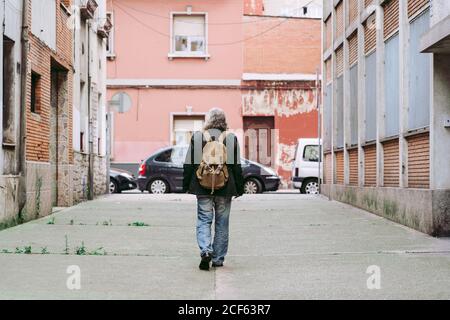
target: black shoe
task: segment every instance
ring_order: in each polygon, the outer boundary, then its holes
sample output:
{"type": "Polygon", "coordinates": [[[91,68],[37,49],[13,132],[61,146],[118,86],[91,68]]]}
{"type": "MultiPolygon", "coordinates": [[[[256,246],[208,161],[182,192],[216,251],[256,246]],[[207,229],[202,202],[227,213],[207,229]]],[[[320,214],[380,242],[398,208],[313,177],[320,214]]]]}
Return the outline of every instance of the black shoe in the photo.
{"type": "Polygon", "coordinates": [[[223,265],[223,262],[213,262],[212,265],[212,267],[216,267],[215,268],[219,267],[223,267],[224,263],[223,265]]]}
{"type": "Polygon", "coordinates": [[[211,257],[209,254],[204,254],[201,259],[201,260],[199,267],[201,271],[202,270],[208,271],[210,269],[210,265],[211,257]]]}

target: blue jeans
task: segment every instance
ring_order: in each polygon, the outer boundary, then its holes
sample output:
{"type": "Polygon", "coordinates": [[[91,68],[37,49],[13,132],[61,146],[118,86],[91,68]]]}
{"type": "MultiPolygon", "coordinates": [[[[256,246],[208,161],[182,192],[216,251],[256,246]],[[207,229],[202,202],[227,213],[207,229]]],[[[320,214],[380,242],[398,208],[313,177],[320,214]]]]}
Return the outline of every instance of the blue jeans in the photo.
{"type": "Polygon", "coordinates": [[[197,196],[197,207],[198,211],[197,228],[197,241],[202,255],[207,253],[212,255],[212,261],[217,263],[223,262],[227,253],[229,237],[229,218],[231,206],[231,197],[217,196],[197,196]],[[215,226],[214,241],[212,241],[211,226],[215,216],[215,226]]]}

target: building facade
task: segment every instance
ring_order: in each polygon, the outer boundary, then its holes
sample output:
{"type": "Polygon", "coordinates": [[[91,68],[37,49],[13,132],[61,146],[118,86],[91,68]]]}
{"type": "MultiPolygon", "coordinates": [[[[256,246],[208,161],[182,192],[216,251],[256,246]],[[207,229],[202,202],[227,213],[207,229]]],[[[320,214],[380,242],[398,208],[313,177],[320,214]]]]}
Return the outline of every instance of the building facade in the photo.
{"type": "Polygon", "coordinates": [[[167,145],[188,143],[192,132],[202,128],[206,112],[213,107],[219,107],[226,111],[230,128],[237,129],[242,128],[240,83],[242,72],[242,30],[241,25],[243,6],[241,1],[174,1],[110,0],[107,5],[115,25],[110,47],[108,67],[108,100],[114,99],[114,95],[125,92],[131,101],[130,108],[123,109],[111,107],[114,112],[114,141],[112,153],[112,164],[136,172],[140,162],[156,150],[167,145]]]}
{"type": "Polygon", "coordinates": [[[108,9],[113,17],[115,27],[111,38],[108,67],[108,99],[113,101],[114,118],[112,166],[124,168],[136,173],[140,162],[158,149],[167,145],[188,143],[191,133],[203,127],[205,114],[211,107],[220,107],[226,112],[231,130],[235,131],[240,141],[243,153],[249,158],[278,169],[287,187],[290,175],[290,164],[297,139],[301,137],[317,137],[317,117],[313,87],[316,79],[316,71],[320,66],[320,19],[287,19],[271,17],[269,22],[262,9],[263,1],[253,4],[247,1],[175,1],[109,0],[108,9]],[[131,102],[129,108],[119,108],[114,104],[123,91],[131,102]],[[289,33],[289,40],[279,39],[281,34],[289,33]],[[290,51],[282,50],[287,44],[290,51]],[[256,150],[250,157],[251,150],[256,150]]]}
{"type": "Polygon", "coordinates": [[[324,178],[322,192],[337,200],[352,204],[431,235],[448,235],[450,231],[450,217],[448,212],[450,195],[449,129],[444,120],[449,118],[448,99],[448,80],[443,65],[448,63],[448,56],[424,53],[421,44],[422,39],[432,28],[435,6],[440,5],[448,17],[448,4],[440,1],[416,0],[343,0],[339,1],[324,1],[323,34],[323,96],[322,129],[324,161],[324,178]]]}
{"type": "Polygon", "coordinates": [[[0,28],[2,39],[0,43],[0,55],[2,63],[0,66],[1,81],[0,90],[2,98],[0,102],[0,140],[2,144],[0,150],[0,228],[14,224],[20,207],[19,198],[19,188],[24,184],[23,175],[21,179],[20,152],[21,139],[20,130],[22,117],[20,108],[21,94],[22,54],[21,36],[22,18],[22,1],[2,0],[0,3],[0,18],[3,23],[0,28]]]}
{"type": "MultiPolygon", "coordinates": [[[[318,126],[317,97],[316,80],[319,80],[321,40],[321,20],[314,16],[314,11],[307,12],[306,16],[298,17],[299,9],[303,14],[302,6],[297,2],[286,7],[293,10],[284,12],[284,17],[275,16],[276,12],[274,4],[271,12],[270,1],[260,1],[260,5],[254,1],[245,1],[243,22],[244,36],[244,66],[242,80],[242,109],[244,132],[246,137],[256,136],[257,143],[252,145],[255,150],[264,150],[263,141],[258,140],[272,130],[272,136],[268,140],[268,148],[272,153],[268,157],[257,155],[256,159],[252,159],[260,163],[272,165],[277,168],[285,188],[291,186],[292,164],[298,138],[315,138],[319,137],[318,126]]],[[[244,144],[246,157],[249,158],[251,146],[246,139],[244,144]]]]}
{"type": "Polygon", "coordinates": [[[80,201],[106,192],[108,179],[106,164],[106,146],[102,150],[96,147],[101,141],[99,137],[106,136],[105,104],[101,102],[101,95],[106,96],[105,71],[106,40],[102,33],[106,20],[105,1],[37,0],[11,1],[4,0],[2,8],[8,8],[4,14],[7,27],[3,31],[3,63],[2,140],[0,189],[2,193],[0,223],[5,227],[51,214],[53,207],[68,207],[80,201]],[[73,110],[79,108],[81,91],[73,85],[82,81],[80,73],[87,77],[87,82],[94,88],[87,97],[90,114],[89,122],[90,130],[89,143],[95,146],[85,151],[92,164],[79,161],[76,153],[78,140],[81,117],[73,110]],[[93,45],[88,49],[78,45],[82,36],[82,25],[96,25],[90,33],[93,45]],[[92,178],[93,183],[91,188],[80,183],[86,175],[92,178]],[[76,191],[82,188],[88,189],[86,197],[79,197],[76,191]],[[89,61],[93,61],[89,69],[80,68],[89,61]]]}

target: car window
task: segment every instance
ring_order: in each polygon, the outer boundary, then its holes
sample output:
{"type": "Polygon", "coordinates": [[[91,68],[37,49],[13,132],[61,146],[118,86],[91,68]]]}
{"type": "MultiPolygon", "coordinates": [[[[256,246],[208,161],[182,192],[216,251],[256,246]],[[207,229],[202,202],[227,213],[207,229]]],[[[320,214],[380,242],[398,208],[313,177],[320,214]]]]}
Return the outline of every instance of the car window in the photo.
{"type": "Polygon", "coordinates": [[[159,162],[163,162],[166,163],[171,162],[172,150],[173,149],[170,149],[160,153],[155,159],[155,161],[159,162]]]}
{"type": "Polygon", "coordinates": [[[316,145],[308,145],[306,146],[305,147],[303,157],[304,161],[314,162],[318,162],[319,160],[319,147],[316,145]]]}

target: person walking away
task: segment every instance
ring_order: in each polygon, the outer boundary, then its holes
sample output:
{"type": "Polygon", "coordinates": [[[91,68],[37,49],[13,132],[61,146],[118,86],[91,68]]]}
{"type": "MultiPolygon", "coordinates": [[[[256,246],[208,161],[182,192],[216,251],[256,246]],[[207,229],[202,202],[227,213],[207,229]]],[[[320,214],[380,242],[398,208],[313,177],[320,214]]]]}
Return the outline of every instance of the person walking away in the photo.
{"type": "Polygon", "coordinates": [[[213,267],[222,267],[228,250],[229,236],[229,220],[232,198],[241,196],[244,192],[244,182],[240,160],[240,150],[238,141],[235,135],[227,132],[228,127],[225,113],[221,109],[213,108],[208,112],[203,130],[193,134],[184,164],[183,183],[183,191],[197,196],[197,224],[196,231],[201,260],[199,267],[202,270],[209,270],[211,261],[213,267]],[[212,227],[214,219],[214,239],[212,239],[212,227]]]}

